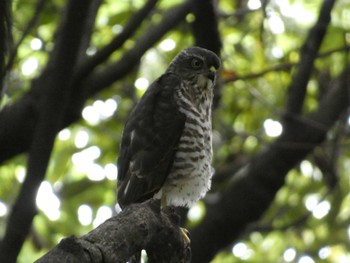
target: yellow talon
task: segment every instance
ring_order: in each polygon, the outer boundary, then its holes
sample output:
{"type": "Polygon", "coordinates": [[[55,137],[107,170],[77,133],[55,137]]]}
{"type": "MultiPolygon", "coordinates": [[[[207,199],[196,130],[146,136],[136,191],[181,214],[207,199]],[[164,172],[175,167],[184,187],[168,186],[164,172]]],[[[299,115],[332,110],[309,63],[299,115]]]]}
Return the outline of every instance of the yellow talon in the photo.
{"type": "Polygon", "coordinates": [[[191,241],[189,237],[189,231],[185,228],[180,228],[182,236],[182,237],[184,243],[184,247],[186,248],[190,246],[191,241]]]}

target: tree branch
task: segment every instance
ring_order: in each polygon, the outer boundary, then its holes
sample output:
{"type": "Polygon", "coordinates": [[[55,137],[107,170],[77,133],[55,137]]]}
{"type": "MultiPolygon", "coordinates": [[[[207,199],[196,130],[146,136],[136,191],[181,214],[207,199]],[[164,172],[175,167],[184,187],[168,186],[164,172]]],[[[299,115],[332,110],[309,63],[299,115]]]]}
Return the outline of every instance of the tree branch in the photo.
{"type": "Polygon", "coordinates": [[[306,92],[307,84],[310,78],[313,69],[313,65],[314,61],[317,56],[319,48],[322,42],[327,30],[327,28],[331,18],[331,11],[336,0],[324,0],[319,15],[318,20],[315,25],[310,31],[301,49],[300,54],[301,59],[298,65],[296,74],[294,76],[290,86],[288,90],[288,94],[286,106],[286,112],[292,114],[297,115],[301,113],[303,105],[306,92]]]}
{"type": "MultiPolygon", "coordinates": [[[[285,62],[262,70],[258,72],[245,74],[243,75],[235,75],[228,77],[224,78],[224,80],[223,80],[225,84],[239,80],[246,80],[258,78],[262,77],[267,74],[272,72],[283,71],[290,71],[293,67],[297,66],[300,62],[285,62]]],[[[343,46],[343,47],[332,49],[328,51],[322,53],[318,53],[318,54],[315,59],[324,58],[338,52],[346,52],[350,51],[350,46],[343,46]]]]}
{"type": "Polygon", "coordinates": [[[33,219],[36,213],[35,197],[40,184],[44,178],[54,142],[55,136],[61,126],[66,103],[68,100],[70,84],[72,77],[72,73],[76,63],[82,38],[82,34],[91,1],[83,0],[75,0],[68,3],[66,12],[63,17],[56,43],[49,60],[48,65],[44,72],[38,80],[38,84],[45,88],[45,92],[39,105],[40,117],[37,123],[33,137],[33,141],[30,148],[27,169],[27,174],[23,183],[19,194],[10,214],[5,234],[0,250],[0,262],[15,262],[18,254],[29,231],[33,219]]]}
{"type": "Polygon", "coordinates": [[[217,18],[214,7],[214,0],[192,0],[192,9],[195,15],[195,19],[193,23],[191,23],[192,30],[195,40],[195,45],[208,49],[214,52],[220,56],[221,45],[222,46],[220,35],[218,29],[218,23],[217,18]]]}
{"type": "Polygon", "coordinates": [[[116,216],[108,220],[92,231],[79,239],[73,236],[64,239],[53,249],[37,261],[37,263],[46,262],[80,262],[84,263],[91,262],[109,262],[122,263],[126,262],[135,254],[145,248],[150,262],[167,262],[171,263],[186,262],[190,260],[189,250],[184,245],[180,229],[177,224],[175,216],[171,210],[164,211],[160,211],[159,206],[159,202],[152,200],[144,203],[132,205],[116,216]]]}
{"type": "Polygon", "coordinates": [[[4,93],[5,93],[3,84],[5,75],[6,75],[7,69],[5,65],[9,50],[12,43],[12,27],[11,23],[12,23],[11,1],[1,1],[0,4],[0,103],[4,93]]]}
{"type": "Polygon", "coordinates": [[[144,6],[134,14],[125,26],[120,34],[119,34],[107,45],[100,50],[93,56],[88,58],[83,62],[81,64],[76,78],[79,81],[80,78],[87,75],[97,66],[107,60],[110,55],[124,44],[126,40],[133,36],[133,35],[140,26],[145,19],[153,9],[158,1],[159,0],[148,0],[144,6]]]}
{"type": "Polygon", "coordinates": [[[190,11],[190,2],[186,1],[184,3],[166,12],[162,21],[155,25],[150,27],[148,31],[136,41],[134,47],[130,50],[126,51],[121,59],[98,72],[93,73],[88,77],[83,85],[87,90],[89,95],[94,94],[100,91],[123,77],[135,67],[141,58],[143,54],[165,35],[170,30],[176,26],[179,22],[183,21],[185,17],[190,11]]]}
{"type": "MultiPolygon", "coordinates": [[[[81,46],[79,52],[77,64],[81,65],[86,58],[87,57],[86,52],[89,46],[90,46],[91,38],[94,28],[98,11],[103,1],[104,0],[93,0],[93,2],[91,3],[87,21],[86,21],[84,29],[82,33],[83,36],[81,46]]],[[[76,66],[78,67],[76,68],[80,67],[82,66],[76,66]]]]}
{"type": "MultiPolygon", "coordinates": [[[[0,71],[0,79],[2,79],[6,76],[6,72],[10,70],[17,56],[17,52],[19,47],[22,43],[27,35],[28,35],[30,31],[36,24],[39,19],[40,15],[44,8],[47,1],[48,0],[39,0],[36,4],[34,9],[35,11],[32,17],[28,22],[23,31],[20,38],[12,50],[5,68],[3,71],[0,71]]],[[[6,92],[6,88],[3,92],[4,93],[6,92]]]]}

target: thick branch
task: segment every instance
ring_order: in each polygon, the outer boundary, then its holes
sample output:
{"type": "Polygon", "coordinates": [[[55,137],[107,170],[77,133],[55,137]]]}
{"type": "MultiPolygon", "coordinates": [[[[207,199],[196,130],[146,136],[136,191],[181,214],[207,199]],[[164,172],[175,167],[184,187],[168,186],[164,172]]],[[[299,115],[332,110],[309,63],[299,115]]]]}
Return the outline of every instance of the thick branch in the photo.
{"type": "Polygon", "coordinates": [[[32,144],[29,153],[27,172],[26,177],[14,206],[9,217],[8,223],[0,251],[1,262],[15,262],[18,254],[27,235],[31,226],[32,220],[36,213],[35,197],[40,184],[44,178],[52,149],[56,133],[58,132],[61,125],[65,109],[65,105],[68,100],[70,84],[74,67],[76,63],[80,46],[84,27],[91,1],[83,0],[76,0],[69,2],[65,16],[63,16],[62,23],[60,28],[61,32],[52,53],[46,69],[38,81],[42,87],[46,87],[39,110],[40,110],[40,117],[35,128],[32,144]]]}
{"type": "Polygon", "coordinates": [[[312,72],[313,66],[314,61],[317,56],[319,48],[326,34],[327,28],[331,18],[331,11],[336,0],[324,0],[319,15],[317,22],[310,32],[303,45],[301,49],[300,56],[301,57],[300,62],[298,65],[296,74],[294,76],[288,91],[288,96],[287,100],[286,109],[287,113],[296,114],[300,114],[302,110],[303,105],[306,92],[307,84],[310,78],[312,72]]]}
{"type": "Polygon", "coordinates": [[[86,52],[89,46],[91,41],[91,37],[93,33],[97,15],[101,4],[102,4],[103,0],[93,0],[90,6],[87,22],[86,20],[84,30],[82,33],[82,41],[81,46],[79,52],[77,65],[81,65],[86,58],[86,52]]]}
{"type": "Polygon", "coordinates": [[[80,238],[72,237],[65,238],[52,250],[37,261],[37,263],[44,262],[79,262],[83,263],[92,262],[109,262],[122,263],[127,262],[130,257],[144,249],[146,250],[150,260],[157,262],[168,262],[170,263],[185,262],[189,260],[188,250],[184,246],[180,229],[172,219],[173,215],[171,211],[164,212],[159,210],[159,202],[155,201],[132,205],[125,210],[125,211],[110,219],[86,235],[80,238]]]}
{"type": "Polygon", "coordinates": [[[234,176],[234,180],[226,190],[221,195],[217,202],[208,206],[206,216],[201,224],[191,231],[192,242],[193,262],[209,262],[218,250],[228,245],[237,239],[246,226],[260,218],[263,213],[269,206],[273,200],[276,193],[283,185],[286,174],[291,169],[318,145],[324,141],[327,132],[349,106],[350,70],[350,65],[343,73],[336,84],[324,98],[320,104],[318,110],[302,119],[288,119],[288,130],[284,130],[283,135],[265,150],[256,155],[251,161],[249,165],[242,169],[234,176]],[[210,239],[210,244],[206,241],[210,239]]]}
{"type": "Polygon", "coordinates": [[[192,0],[192,9],[194,13],[195,17],[195,21],[191,25],[193,34],[195,38],[195,45],[203,47],[207,49],[211,50],[217,54],[220,55],[221,44],[221,40],[220,35],[218,29],[218,25],[217,16],[215,12],[214,4],[214,0],[192,0]]]}

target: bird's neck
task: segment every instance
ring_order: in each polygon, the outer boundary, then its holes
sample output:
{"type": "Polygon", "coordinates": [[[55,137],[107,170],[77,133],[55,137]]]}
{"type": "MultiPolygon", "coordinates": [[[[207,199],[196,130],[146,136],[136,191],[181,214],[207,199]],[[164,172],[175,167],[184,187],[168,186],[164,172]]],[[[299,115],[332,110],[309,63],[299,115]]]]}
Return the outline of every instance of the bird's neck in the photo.
{"type": "Polygon", "coordinates": [[[193,84],[184,82],[184,83],[179,91],[178,98],[179,96],[180,101],[184,101],[183,102],[181,106],[187,107],[190,106],[195,108],[198,113],[203,117],[204,117],[208,120],[212,119],[211,118],[211,110],[213,95],[213,90],[211,86],[204,87],[200,87],[196,84],[193,84]]]}

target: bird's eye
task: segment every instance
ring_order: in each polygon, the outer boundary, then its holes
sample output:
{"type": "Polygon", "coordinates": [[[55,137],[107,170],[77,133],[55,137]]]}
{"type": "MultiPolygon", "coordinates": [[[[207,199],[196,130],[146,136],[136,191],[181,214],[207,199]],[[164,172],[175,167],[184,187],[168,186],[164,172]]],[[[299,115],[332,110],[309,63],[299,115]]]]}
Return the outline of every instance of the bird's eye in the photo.
{"type": "Polygon", "coordinates": [[[197,58],[193,58],[191,62],[191,64],[192,68],[197,69],[201,68],[203,64],[203,61],[197,58]]]}

